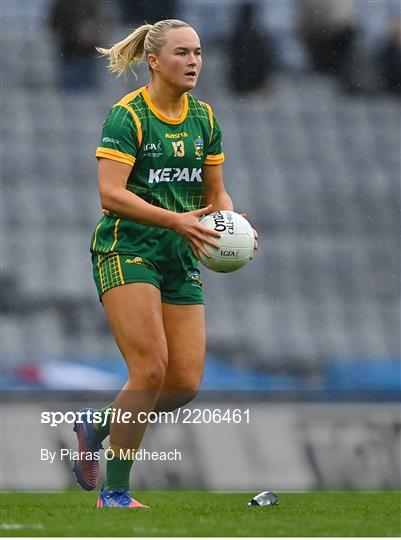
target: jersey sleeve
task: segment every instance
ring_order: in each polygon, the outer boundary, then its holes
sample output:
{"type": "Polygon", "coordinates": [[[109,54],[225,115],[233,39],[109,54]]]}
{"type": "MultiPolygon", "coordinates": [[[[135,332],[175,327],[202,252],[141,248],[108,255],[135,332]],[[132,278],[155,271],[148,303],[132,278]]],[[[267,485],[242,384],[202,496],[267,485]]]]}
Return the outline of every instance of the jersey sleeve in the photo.
{"type": "Polygon", "coordinates": [[[218,165],[224,163],[224,154],[222,148],[222,133],[219,125],[212,111],[210,109],[210,120],[212,132],[210,141],[208,146],[208,150],[206,158],[204,164],[209,165],[218,165]]]}
{"type": "Polygon", "coordinates": [[[132,112],[127,108],[121,105],[115,105],[110,111],[104,123],[100,143],[96,151],[96,158],[101,157],[121,162],[133,166],[135,162],[138,149],[139,146],[137,124],[132,112]]]}

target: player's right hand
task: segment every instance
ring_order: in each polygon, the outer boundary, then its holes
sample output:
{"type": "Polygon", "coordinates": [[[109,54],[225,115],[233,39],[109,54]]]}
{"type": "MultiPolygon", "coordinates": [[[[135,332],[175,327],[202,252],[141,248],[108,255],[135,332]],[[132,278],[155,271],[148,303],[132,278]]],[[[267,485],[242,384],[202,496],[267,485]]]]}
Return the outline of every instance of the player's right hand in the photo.
{"type": "Polygon", "coordinates": [[[186,239],[189,243],[196,257],[199,259],[202,252],[207,258],[211,256],[203,244],[207,244],[218,249],[219,243],[213,238],[220,238],[220,233],[202,225],[199,221],[200,217],[209,213],[212,209],[212,205],[207,205],[209,206],[200,209],[188,212],[176,214],[172,228],[174,231],[186,239]]]}

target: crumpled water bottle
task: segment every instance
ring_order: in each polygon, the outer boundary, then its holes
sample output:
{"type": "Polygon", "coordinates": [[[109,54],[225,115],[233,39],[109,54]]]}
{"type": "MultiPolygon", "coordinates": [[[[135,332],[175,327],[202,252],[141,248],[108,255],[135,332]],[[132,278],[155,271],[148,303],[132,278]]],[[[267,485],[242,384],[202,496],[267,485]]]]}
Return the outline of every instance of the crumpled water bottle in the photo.
{"type": "Polygon", "coordinates": [[[277,495],[276,494],[272,492],[265,491],[260,493],[254,497],[248,502],[248,506],[272,506],[277,505],[279,504],[277,495]]]}

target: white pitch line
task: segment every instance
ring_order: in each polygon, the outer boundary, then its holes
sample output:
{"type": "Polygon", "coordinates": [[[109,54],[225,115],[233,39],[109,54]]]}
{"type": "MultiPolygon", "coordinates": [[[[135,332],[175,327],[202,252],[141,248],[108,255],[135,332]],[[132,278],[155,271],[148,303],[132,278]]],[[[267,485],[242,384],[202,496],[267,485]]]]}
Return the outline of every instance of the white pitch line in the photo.
{"type": "Polygon", "coordinates": [[[37,524],[23,524],[7,523],[3,523],[1,524],[0,525],[0,529],[9,530],[17,530],[25,528],[42,529],[43,529],[43,525],[39,523],[37,524]]]}

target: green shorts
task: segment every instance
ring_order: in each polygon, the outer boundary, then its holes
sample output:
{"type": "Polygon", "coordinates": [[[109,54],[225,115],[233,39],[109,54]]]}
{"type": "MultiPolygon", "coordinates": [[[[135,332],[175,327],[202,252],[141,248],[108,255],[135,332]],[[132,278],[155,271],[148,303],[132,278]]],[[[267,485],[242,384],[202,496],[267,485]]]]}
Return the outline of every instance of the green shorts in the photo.
{"type": "Polygon", "coordinates": [[[189,245],[186,241],[171,231],[155,229],[155,234],[140,245],[131,253],[102,253],[92,252],[93,275],[98,292],[100,301],[104,293],[111,288],[131,283],[149,283],[160,289],[162,302],[173,304],[204,304],[201,276],[198,267],[198,262],[189,245]]]}

